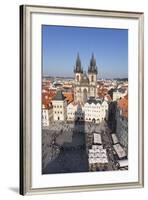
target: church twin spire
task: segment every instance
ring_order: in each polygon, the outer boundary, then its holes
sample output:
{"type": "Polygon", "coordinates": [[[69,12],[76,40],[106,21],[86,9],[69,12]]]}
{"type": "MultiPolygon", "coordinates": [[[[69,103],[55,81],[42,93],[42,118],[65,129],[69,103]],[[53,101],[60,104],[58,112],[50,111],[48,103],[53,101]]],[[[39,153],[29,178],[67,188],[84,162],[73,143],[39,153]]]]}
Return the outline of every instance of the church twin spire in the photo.
{"type": "MultiPolygon", "coordinates": [[[[97,74],[97,71],[96,60],[93,53],[92,54],[92,58],[91,56],[90,64],[88,68],[88,73],[93,73],[97,74]]],[[[74,69],[74,73],[83,73],[83,69],[81,65],[81,61],[80,58],[79,53],[77,54],[76,65],[74,69]]]]}
{"type": "Polygon", "coordinates": [[[92,54],[92,58],[91,56],[90,64],[88,68],[88,73],[93,73],[97,74],[98,72],[97,71],[96,60],[93,53],[92,54]]]}
{"type": "Polygon", "coordinates": [[[83,73],[83,68],[81,66],[81,61],[79,56],[79,52],[77,55],[76,64],[74,71],[74,73],[83,73]]]}

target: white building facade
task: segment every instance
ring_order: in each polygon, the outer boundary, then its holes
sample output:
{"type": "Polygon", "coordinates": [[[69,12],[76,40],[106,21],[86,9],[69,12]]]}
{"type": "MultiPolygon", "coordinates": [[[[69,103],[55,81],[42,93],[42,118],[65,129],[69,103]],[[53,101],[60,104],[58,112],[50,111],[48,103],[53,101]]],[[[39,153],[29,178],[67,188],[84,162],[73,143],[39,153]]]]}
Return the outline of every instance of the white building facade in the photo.
{"type": "Polygon", "coordinates": [[[67,106],[67,120],[70,121],[74,121],[75,119],[75,113],[77,110],[77,104],[74,104],[73,102],[71,103],[67,106]]]}
{"type": "Polygon", "coordinates": [[[49,125],[49,118],[48,109],[45,108],[43,104],[42,109],[42,126],[44,127],[48,127],[49,125]]]}
{"type": "Polygon", "coordinates": [[[108,104],[107,102],[103,100],[103,101],[93,99],[92,101],[91,99],[87,101],[84,105],[85,121],[97,123],[99,123],[103,120],[106,119],[107,121],[108,117],[108,104]]]}
{"type": "Polygon", "coordinates": [[[67,101],[65,99],[64,94],[63,96],[62,91],[57,91],[57,93],[53,100],[52,99],[53,111],[53,120],[56,121],[65,121],[67,118],[67,101]]]}
{"type": "Polygon", "coordinates": [[[107,101],[96,100],[93,98],[91,98],[83,105],[78,104],[74,103],[70,103],[67,107],[67,119],[68,121],[72,121],[77,120],[90,122],[99,123],[103,120],[106,119],[108,119],[108,105],[107,101]]]}
{"type": "Polygon", "coordinates": [[[84,115],[85,116],[83,104],[82,106],[80,103],[75,103],[73,102],[71,103],[67,106],[67,120],[70,121],[76,121],[74,120],[84,121],[85,119],[84,115]]]}
{"type": "Polygon", "coordinates": [[[48,105],[44,105],[43,103],[42,108],[42,126],[44,127],[48,127],[50,123],[53,119],[53,109],[51,104],[48,105]]]}

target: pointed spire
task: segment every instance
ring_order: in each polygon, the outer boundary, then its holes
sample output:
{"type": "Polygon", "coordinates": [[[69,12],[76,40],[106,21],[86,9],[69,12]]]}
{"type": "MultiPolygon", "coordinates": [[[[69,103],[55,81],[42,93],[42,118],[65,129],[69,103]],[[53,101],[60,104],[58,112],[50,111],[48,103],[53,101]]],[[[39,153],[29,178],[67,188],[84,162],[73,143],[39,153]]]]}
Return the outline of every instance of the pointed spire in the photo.
{"type": "Polygon", "coordinates": [[[92,53],[92,56],[90,61],[90,65],[91,67],[96,66],[96,61],[94,57],[94,53],[92,53]]]}
{"type": "Polygon", "coordinates": [[[77,55],[76,63],[76,67],[80,67],[81,69],[81,61],[79,56],[79,52],[77,55]]]}
{"type": "Polygon", "coordinates": [[[77,54],[76,65],[74,70],[75,74],[76,72],[79,73],[83,73],[83,70],[81,66],[81,62],[80,58],[79,53],[77,54]]]}
{"type": "Polygon", "coordinates": [[[88,73],[93,73],[97,74],[97,71],[96,60],[94,56],[94,53],[92,53],[92,56],[90,62],[90,66],[88,68],[88,73]]]}

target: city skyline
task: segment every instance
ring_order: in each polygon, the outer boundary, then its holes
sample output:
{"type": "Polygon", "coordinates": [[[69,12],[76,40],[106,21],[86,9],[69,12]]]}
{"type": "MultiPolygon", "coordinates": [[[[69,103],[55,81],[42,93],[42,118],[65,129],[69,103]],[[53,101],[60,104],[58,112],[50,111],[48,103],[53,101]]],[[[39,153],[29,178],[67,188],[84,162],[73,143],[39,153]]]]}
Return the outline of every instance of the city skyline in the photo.
{"type": "Polygon", "coordinates": [[[83,69],[87,72],[91,57],[93,52],[96,59],[98,70],[98,78],[128,78],[128,29],[93,28],[79,27],[74,27],[56,26],[42,25],[42,58],[43,76],[54,76],[73,77],[73,70],[75,65],[77,54],[79,53],[83,69]]]}

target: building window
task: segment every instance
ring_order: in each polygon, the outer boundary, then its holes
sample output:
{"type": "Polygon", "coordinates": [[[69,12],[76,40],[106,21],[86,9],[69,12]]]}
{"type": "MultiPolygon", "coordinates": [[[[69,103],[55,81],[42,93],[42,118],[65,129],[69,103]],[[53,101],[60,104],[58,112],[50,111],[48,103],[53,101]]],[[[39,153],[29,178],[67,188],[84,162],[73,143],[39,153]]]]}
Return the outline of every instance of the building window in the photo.
{"type": "Polygon", "coordinates": [[[94,80],[94,76],[92,74],[91,78],[91,82],[95,81],[94,80]]]}
{"type": "Polygon", "coordinates": [[[77,75],[77,80],[79,83],[79,75],[77,75]]]}

